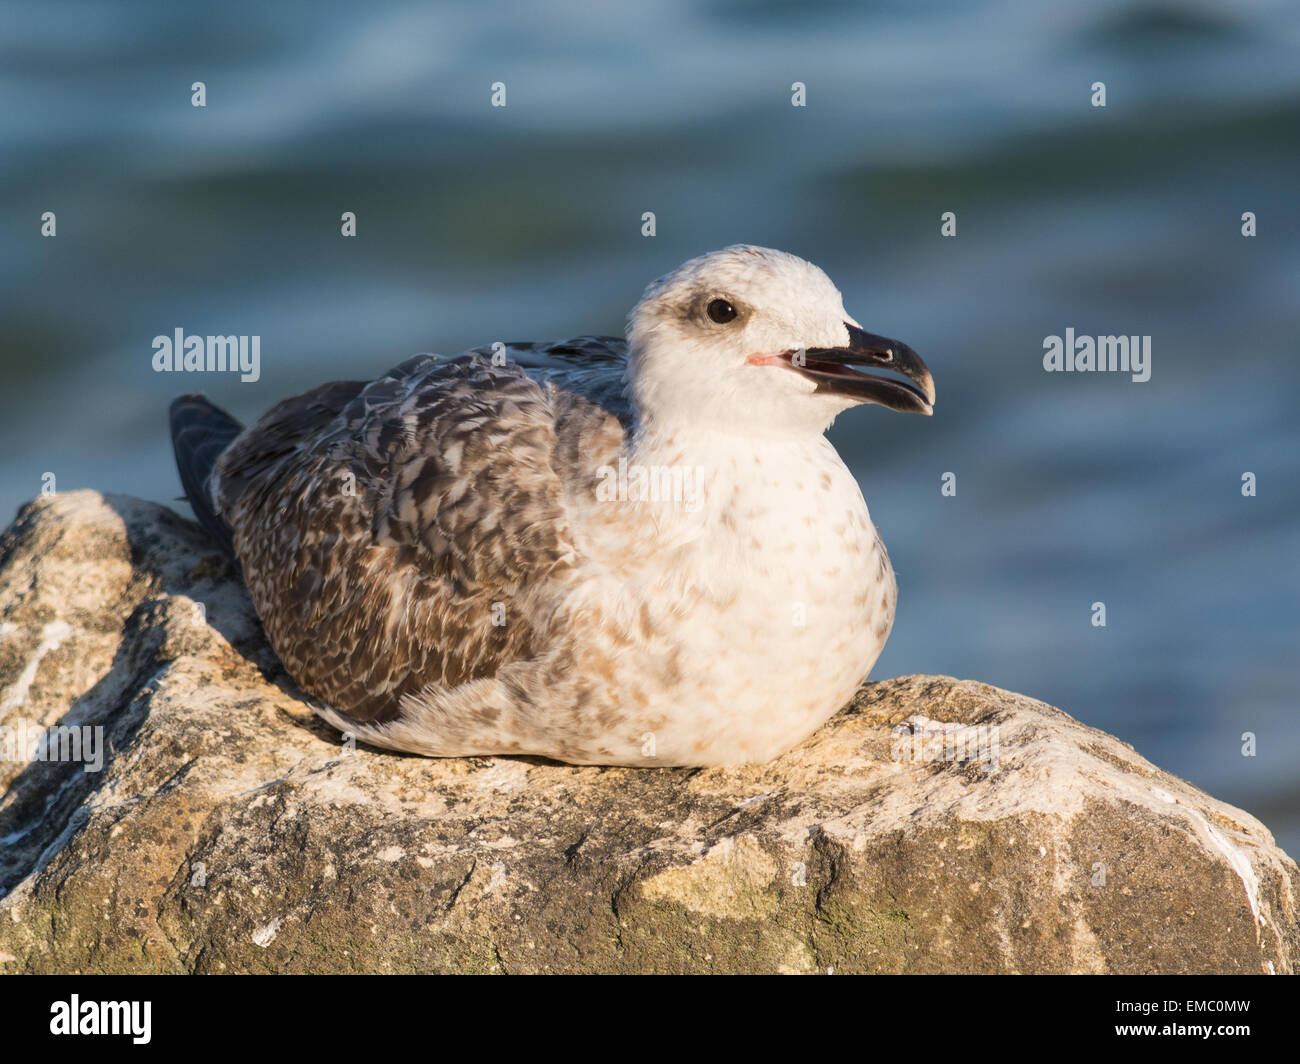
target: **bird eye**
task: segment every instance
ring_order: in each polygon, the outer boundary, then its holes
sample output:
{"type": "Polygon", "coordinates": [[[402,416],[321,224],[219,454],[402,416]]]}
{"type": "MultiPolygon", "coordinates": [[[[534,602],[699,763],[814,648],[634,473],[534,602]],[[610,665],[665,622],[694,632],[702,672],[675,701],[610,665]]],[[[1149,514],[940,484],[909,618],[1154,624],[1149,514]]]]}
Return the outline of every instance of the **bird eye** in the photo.
{"type": "Polygon", "coordinates": [[[724,324],[736,319],[736,310],[728,300],[718,298],[710,301],[707,307],[707,314],[712,321],[719,324],[724,324]]]}

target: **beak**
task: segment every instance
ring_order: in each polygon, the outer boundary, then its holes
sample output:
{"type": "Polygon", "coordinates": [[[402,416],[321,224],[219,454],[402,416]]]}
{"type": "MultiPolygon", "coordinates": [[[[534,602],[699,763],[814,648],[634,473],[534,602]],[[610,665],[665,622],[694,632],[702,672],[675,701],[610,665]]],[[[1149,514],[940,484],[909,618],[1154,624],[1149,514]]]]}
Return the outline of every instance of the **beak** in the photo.
{"type": "Polygon", "coordinates": [[[914,350],[898,341],[872,334],[846,322],[849,340],[847,348],[813,348],[789,354],[791,367],[817,383],[817,392],[834,394],[856,399],[859,403],[875,403],[897,411],[930,415],[935,401],[935,390],[931,373],[914,350]],[[882,376],[872,376],[851,367],[865,367],[890,371],[905,377],[906,381],[882,376]]]}

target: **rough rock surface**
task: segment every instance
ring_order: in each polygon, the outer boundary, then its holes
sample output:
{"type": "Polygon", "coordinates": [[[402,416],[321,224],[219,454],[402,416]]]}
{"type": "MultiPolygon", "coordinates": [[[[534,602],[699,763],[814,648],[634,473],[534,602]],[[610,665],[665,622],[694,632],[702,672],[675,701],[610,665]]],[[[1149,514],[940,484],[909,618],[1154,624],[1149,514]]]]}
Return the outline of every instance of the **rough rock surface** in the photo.
{"type": "Polygon", "coordinates": [[[527,759],[430,760],[347,746],[312,714],[269,652],[241,587],[198,529],[163,507],[81,491],[28,505],[0,543],[0,731],[56,724],[102,726],[107,747],[101,772],[70,761],[0,760],[0,971],[919,972],[1291,972],[1300,953],[1296,868],[1258,821],[1150,765],[1125,744],[1037,701],[978,683],[918,675],[865,686],[852,704],[808,741],[769,765],[729,770],[575,768],[527,759]],[[943,759],[943,726],[917,751],[894,735],[897,725],[996,727],[997,758],[943,759]]]}

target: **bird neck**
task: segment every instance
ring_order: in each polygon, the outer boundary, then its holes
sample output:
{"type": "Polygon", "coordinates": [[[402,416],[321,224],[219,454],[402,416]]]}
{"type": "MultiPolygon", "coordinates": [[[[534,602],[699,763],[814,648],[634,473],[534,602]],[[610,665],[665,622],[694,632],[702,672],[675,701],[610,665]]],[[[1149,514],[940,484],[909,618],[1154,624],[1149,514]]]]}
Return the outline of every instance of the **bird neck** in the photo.
{"type": "Polygon", "coordinates": [[[626,464],[629,475],[647,478],[650,483],[682,483],[708,500],[703,509],[732,506],[752,494],[778,490],[796,491],[823,470],[837,469],[850,476],[830,442],[819,433],[795,436],[742,434],[723,429],[655,422],[637,425],[628,442],[626,464]]]}

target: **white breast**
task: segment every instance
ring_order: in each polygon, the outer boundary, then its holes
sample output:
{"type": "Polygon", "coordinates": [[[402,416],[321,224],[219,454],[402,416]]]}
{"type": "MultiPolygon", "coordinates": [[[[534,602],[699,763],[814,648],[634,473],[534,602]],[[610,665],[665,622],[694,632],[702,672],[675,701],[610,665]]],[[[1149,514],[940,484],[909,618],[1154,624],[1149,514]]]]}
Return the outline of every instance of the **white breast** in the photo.
{"type": "Polygon", "coordinates": [[[811,732],[847,702],[875,662],[890,631],[895,603],[894,575],[856,482],[824,437],[801,441],[758,442],[720,437],[704,452],[695,445],[682,455],[660,450],[657,461],[679,460],[704,469],[706,489],[695,514],[670,504],[640,508],[642,555],[617,559],[620,609],[637,609],[650,636],[618,665],[631,726],[653,735],[658,757],[672,761],[730,763],[767,760],[811,732]]]}

